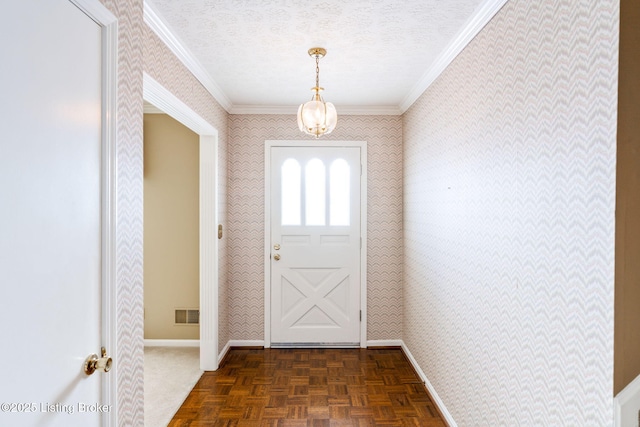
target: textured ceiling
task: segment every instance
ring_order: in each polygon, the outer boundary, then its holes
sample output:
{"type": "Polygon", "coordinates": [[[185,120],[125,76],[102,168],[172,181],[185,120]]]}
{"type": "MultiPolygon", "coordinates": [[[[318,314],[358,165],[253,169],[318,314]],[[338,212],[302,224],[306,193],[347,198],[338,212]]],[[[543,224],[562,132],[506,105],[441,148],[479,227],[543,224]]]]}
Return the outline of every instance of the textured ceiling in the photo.
{"type": "Polygon", "coordinates": [[[325,88],[324,100],[333,102],[340,112],[340,106],[388,106],[399,107],[447,46],[474,16],[483,0],[369,0],[365,1],[335,0],[313,1],[295,0],[145,0],[168,29],[191,54],[234,106],[295,106],[311,98],[310,88],[315,85],[315,61],[306,54],[309,48],[319,46],[327,49],[327,56],[320,61],[320,85],[325,88]]]}

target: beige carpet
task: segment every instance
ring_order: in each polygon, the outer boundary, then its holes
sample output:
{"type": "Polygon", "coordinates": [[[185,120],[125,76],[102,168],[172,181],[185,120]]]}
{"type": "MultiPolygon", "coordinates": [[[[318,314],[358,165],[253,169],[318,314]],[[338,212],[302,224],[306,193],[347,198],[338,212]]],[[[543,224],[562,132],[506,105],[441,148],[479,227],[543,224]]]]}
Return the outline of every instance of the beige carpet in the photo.
{"type": "Polygon", "coordinates": [[[145,427],[166,427],[187,396],[203,373],[199,368],[199,347],[144,347],[144,403],[145,427]]]}

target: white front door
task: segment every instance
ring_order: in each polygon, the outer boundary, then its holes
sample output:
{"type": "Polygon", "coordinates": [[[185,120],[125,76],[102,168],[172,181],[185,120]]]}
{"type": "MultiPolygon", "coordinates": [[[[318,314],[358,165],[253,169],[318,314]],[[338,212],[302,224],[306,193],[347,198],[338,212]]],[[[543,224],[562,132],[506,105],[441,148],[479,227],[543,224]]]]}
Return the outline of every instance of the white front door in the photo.
{"type": "Polygon", "coordinates": [[[68,0],[17,1],[4,4],[0,16],[0,122],[0,277],[2,293],[0,300],[0,334],[3,349],[0,355],[0,426],[99,426],[104,411],[112,411],[112,407],[101,406],[101,383],[103,372],[87,376],[83,370],[84,361],[91,353],[101,353],[101,174],[102,42],[101,27],[68,0]]]}
{"type": "Polygon", "coordinates": [[[361,247],[361,215],[360,204],[361,168],[359,147],[272,147],[270,155],[271,233],[271,345],[341,345],[356,346],[360,344],[361,247]]]}

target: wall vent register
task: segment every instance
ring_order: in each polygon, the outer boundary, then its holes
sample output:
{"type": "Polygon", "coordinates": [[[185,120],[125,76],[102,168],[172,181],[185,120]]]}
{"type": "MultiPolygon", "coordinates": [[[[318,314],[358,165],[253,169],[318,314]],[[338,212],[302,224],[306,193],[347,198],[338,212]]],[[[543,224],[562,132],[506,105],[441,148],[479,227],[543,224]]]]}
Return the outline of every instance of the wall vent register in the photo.
{"type": "Polygon", "coordinates": [[[175,324],[199,324],[199,309],[175,309],[175,324]]]}

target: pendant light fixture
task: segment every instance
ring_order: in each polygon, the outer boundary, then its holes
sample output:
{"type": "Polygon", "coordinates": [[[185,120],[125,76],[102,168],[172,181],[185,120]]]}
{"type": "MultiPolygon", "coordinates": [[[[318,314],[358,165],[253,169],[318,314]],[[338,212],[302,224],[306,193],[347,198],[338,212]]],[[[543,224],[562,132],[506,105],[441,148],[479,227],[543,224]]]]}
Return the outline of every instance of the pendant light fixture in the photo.
{"type": "Polygon", "coordinates": [[[324,90],[319,84],[319,60],[326,55],[326,49],[317,47],[308,50],[308,54],[316,59],[316,86],[310,89],[314,92],[311,100],[301,105],[298,110],[297,118],[299,129],[307,134],[312,135],[318,138],[322,135],[331,133],[335,128],[337,121],[337,113],[333,104],[329,102],[324,102],[320,92],[324,90]]]}

